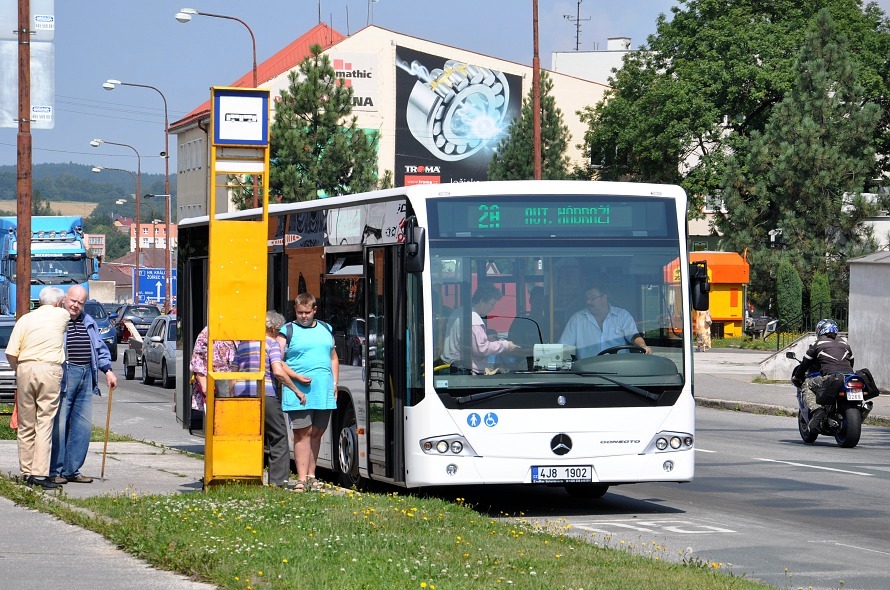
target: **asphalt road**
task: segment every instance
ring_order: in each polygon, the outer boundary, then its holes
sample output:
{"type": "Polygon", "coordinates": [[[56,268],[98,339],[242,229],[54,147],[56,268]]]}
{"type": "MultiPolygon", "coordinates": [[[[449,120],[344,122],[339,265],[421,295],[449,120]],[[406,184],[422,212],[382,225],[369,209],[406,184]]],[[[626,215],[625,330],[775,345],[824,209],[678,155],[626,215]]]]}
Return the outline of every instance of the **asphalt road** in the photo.
{"type": "MultiPolygon", "coordinates": [[[[821,438],[812,446],[800,442],[795,419],[700,408],[697,417],[697,467],[695,480],[689,484],[643,484],[613,487],[602,499],[590,501],[570,499],[561,488],[510,487],[458,493],[466,502],[494,516],[521,514],[598,543],[664,559],[716,563],[721,571],[765,581],[782,588],[838,588],[867,590],[890,588],[890,573],[884,560],[890,557],[890,429],[865,426],[861,442],[855,449],[840,449],[832,439],[821,438]]],[[[121,379],[114,400],[111,430],[180,449],[203,452],[203,438],[189,435],[174,419],[171,390],[121,379]]],[[[94,423],[104,426],[106,397],[94,405],[94,423]]],[[[447,498],[458,492],[440,488],[431,492],[447,498]]]]}

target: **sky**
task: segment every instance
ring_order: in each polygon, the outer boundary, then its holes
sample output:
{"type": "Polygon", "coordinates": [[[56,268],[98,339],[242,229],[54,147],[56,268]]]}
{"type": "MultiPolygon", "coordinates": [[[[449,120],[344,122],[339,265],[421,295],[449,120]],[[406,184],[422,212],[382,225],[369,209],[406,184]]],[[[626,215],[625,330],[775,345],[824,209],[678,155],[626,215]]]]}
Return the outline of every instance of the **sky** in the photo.
{"type": "MultiPolygon", "coordinates": [[[[154,86],[166,96],[170,124],[210,98],[210,86],[227,86],[252,69],[250,33],[240,22],[197,15],[184,25],[173,18],[182,7],[239,18],[247,23],[255,35],[258,64],[264,61],[319,22],[319,16],[342,34],[354,33],[369,22],[369,5],[374,25],[432,41],[529,65],[533,58],[532,0],[450,0],[446,3],[411,0],[324,0],[55,0],[55,126],[52,130],[32,129],[33,163],[68,162],[136,170],[136,156],[131,149],[112,145],[90,146],[92,138],[132,145],[141,154],[142,172],[163,173],[164,113],[162,96],[149,89],[118,86],[114,91],[103,90],[102,83],[109,79],[154,86]]],[[[669,14],[676,0],[624,0],[617,2],[582,0],[580,50],[605,49],[608,37],[630,37],[635,49],[654,31],[659,13],[669,14]]],[[[542,67],[549,68],[553,51],[575,50],[578,0],[539,0],[539,51],[542,67]]],[[[16,128],[0,128],[0,164],[16,164],[16,128]]],[[[175,174],[175,136],[170,136],[170,173],[175,174]]],[[[890,0],[879,0],[884,11],[890,10],[890,0]]],[[[0,0],[0,5],[14,4],[16,0],[0,0]]]]}

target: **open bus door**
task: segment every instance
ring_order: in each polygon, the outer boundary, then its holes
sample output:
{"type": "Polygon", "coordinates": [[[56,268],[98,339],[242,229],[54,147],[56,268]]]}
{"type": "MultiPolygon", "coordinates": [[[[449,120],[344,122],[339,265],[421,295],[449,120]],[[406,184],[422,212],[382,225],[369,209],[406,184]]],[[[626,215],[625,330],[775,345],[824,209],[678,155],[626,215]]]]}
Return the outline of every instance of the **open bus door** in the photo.
{"type": "Polygon", "coordinates": [[[369,472],[374,478],[400,482],[405,481],[404,432],[404,410],[406,395],[406,367],[407,333],[405,324],[406,310],[406,293],[402,246],[369,247],[367,259],[366,319],[368,348],[366,369],[369,454],[369,472]]]}

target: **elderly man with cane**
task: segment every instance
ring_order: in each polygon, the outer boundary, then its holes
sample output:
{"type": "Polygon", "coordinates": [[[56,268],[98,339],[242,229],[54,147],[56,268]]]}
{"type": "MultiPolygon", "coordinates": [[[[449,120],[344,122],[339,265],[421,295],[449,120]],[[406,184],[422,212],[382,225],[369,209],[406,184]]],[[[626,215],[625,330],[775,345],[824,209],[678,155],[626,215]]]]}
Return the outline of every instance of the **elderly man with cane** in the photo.
{"type": "Polygon", "coordinates": [[[61,485],[69,482],[82,483],[91,483],[93,478],[83,475],[80,470],[85,461],[92,432],[92,395],[100,395],[98,384],[98,371],[102,371],[110,388],[116,387],[116,377],[111,368],[110,352],[100,336],[97,323],[91,316],[83,311],[87,296],[86,290],[80,286],[71,286],[64,299],[64,305],[70,315],[67,333],[67,360],[64,365],[64,374],[61,387],[61,401],[53,426],[50,480],[55,484],[61,485]]]}

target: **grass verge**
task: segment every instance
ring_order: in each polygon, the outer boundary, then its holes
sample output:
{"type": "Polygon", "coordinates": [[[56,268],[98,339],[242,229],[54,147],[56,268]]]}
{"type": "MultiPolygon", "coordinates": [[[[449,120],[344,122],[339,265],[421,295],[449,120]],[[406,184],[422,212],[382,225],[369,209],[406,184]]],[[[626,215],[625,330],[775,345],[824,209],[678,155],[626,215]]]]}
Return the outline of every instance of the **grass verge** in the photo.
{"type": "MultiPolygon", "coordinates": [[[[10,421],[12,408],[12,404],[0,404],[0,440],[16,440],[17,436],[17,431],[10,428],[10,421]]],[[[105,439],[105,429],[93,426],[90,440],[93,442],[103,442],[105,439]]],[[[116,434],[110,431],[108,438],[109,442],[135,442],[134,438],[124,435],[116,434]]]]}
{"type": "Polygon", "coordinates": [[[631,547],[619,542],[622,551],[609,547],[611,540],[591,533],[586,540],[573,536],[562,521],[540,526],[520,517],[493,519],[459,503],[408,496],[327,491],[298,494],[272,488],[231,485],[201,493],[167,496],[118,496],[66,501],[91,511],[92,517],[6,479],[1,479],[0,493],[22,504],[50,512],[73,523],[99,532],[127,551],[157,566],[234,590],[336,587],[376,589],[406,588],[441,589],[522,588],[625,589],[682,588],[690,590],[719,589],[762,589],[768,586],[724,573],[722,565],[682,556],[669,561],[664,549],[654,543],[631,547]]]}

